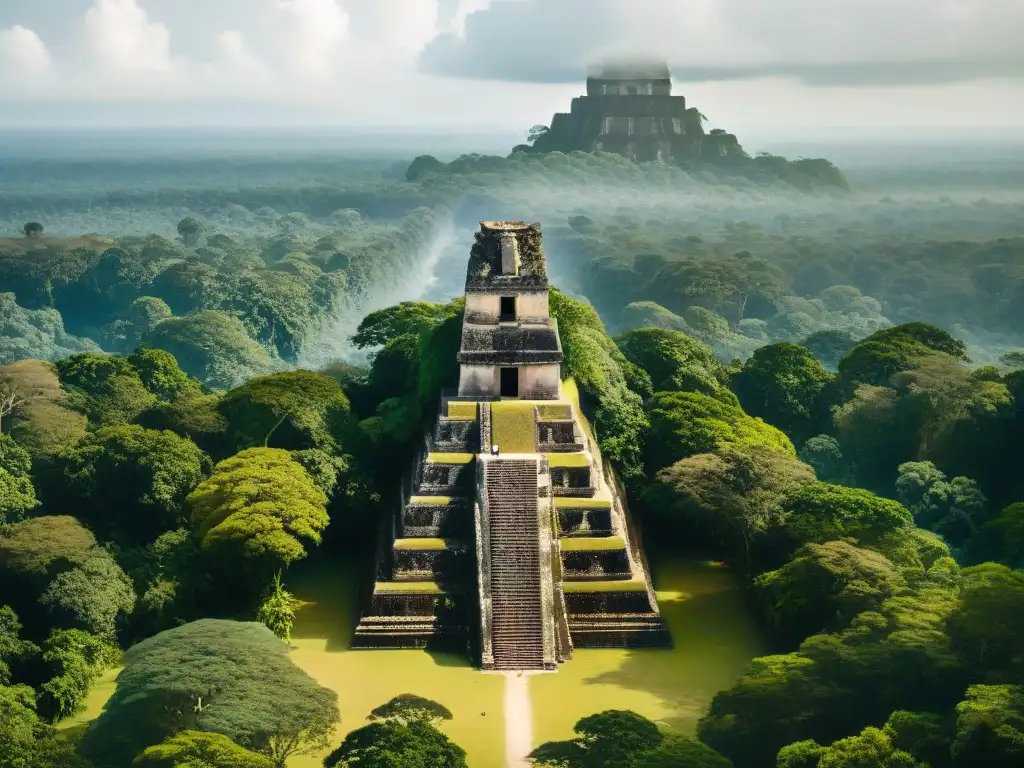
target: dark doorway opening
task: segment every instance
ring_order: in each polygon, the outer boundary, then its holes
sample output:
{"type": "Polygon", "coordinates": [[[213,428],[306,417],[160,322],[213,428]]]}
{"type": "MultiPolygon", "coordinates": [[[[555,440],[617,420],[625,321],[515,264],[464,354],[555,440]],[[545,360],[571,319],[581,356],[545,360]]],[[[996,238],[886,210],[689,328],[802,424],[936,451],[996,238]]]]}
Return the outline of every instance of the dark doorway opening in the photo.
{"type": "Polygon", "coordinates": [[[504,322],[512,321],[516,319],[516,304],[514,296],[503,297],[500,300],[499,321],[504,322]]]}
{"type": "Polygon", "coordinates": [[[503,397],[518,397],[519,391],[519,380],[517,368],[512,367],[510,368],[500,368],[500,395],[503,397]]]}

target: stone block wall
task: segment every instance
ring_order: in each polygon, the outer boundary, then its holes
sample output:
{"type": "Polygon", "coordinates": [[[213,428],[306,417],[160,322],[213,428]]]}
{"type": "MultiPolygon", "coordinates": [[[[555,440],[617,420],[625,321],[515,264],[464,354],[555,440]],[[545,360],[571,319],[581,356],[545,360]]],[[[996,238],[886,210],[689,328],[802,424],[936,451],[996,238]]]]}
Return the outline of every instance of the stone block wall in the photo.
{"type": "Polygon", "coordinates": [[[557,362],[552,364],[529,365],[521,366],[519,370],[519,393],[521,399],[546,400],[558,399],[560,392],[560,366],[557,362]]]}
{"type": "Polygon", "coordinates": [[[596,536],[611,535],[613,531],[611,516],[611,509],[557,509],[560,532],[562,536],[582,535],[587,536],[596,536]]]}

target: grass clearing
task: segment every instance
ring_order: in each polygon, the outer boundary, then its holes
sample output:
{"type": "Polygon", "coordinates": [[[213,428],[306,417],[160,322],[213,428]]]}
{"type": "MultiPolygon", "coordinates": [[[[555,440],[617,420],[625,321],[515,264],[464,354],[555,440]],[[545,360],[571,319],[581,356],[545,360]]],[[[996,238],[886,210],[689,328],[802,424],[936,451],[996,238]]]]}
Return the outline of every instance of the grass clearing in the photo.
{"type": "Polygon", "coordinates": [[[693,735],[698,718],[705,712],[714,693],[731,686],[754,657],[767,651],[740,590],[739,580],[720,565],[673,556],[653,563],[654,579],[662,614],[669,626],[674,641],[673,649],[576,649],[572,660],[560,665],[556,674],[531,676],[529,682],[533,711],[534,744],[571,738],[573,724],[582,717],[609,709],[630,709],[673,731],[693,735]]]}
{"type": "Polygon", "coordinates": [[[106,671],[92,686],[85,700],[82,711],[71,717],[61,721],[57,725],[57,730],[66,731],[70,734],[85,730],[89,722],[100,715],[106,702],[112,695],[116,687],[116,679],[121,670],[121,666],[106,671]]]}
{"type": "Polygon", "coordinates": [[[537,453],[537,434],[534,409],[534,405],[528,402],[506,401],[497,401],[491,404],[491,442],[499,447],[501,453],[537,453]]]}
{"type": "Polygon", "coordinates": [[[625,549],[625,542],[622,536],[611,536],[585,537],[572,537],[559,539],[562,552],[612,551],[625,549]]]}
{"type": "Polygon", "coordinates": [[[585,468],[590,467],[591,463],[589,455],[577,452],[578,453],[556,453],[548,454],[549,468],[585,468]]]}
{"type": "MultiPolygon", "coordinates": [[[[483,674],[471,666],[464,655],[434,653],[421,650],[348,650],[357,615],[356,593],[359,576],[369,577],[368,564],[359,559],[354,562],[324,562],[307,566],[286,579],[286,587],[306,604],[298,611],[293,639],[292,659],[321,684],[338,692],[342,723],[331,741],[335,747],[346,733],[367,724],[366,717],[373,708],[402,693],[413,693],[438,701],[450,709],[454,717],[441,728],[467,752],[468,764],[474,768],[504,768],[503,677],[483,674]]],[[[323,754],[294,758],[288,768],[320,768],[323,754]]]]}
{"type": "MultiPolygon", "coordinates": [[[[747,667],[751,659],[767,651],[742,596],[738,580],[723,565],[674,556],[652,562],[659,605],[674,639],[673,649],[577,649],[572,660],[560,665],[557,673],[527,677],[533,710],[533,745],[571,738],[573,724],[582,717],[609,709],[631,709],[673,731],[691,734],[715,693],[731,686],[747,667]]],[[[504,676],[485,674],[471,667],[463,655],[419,651],[349,651],[348,647],[357,616],[356,597],[360,577],[369,578],[369,561],[351,556],[333,554],[316,562],[303,563],[285,577],[285,586],[301,600],[293,636],[292,660],[321,684],[338,692],[342,720],[331,742],[335,747],[348,732],[366,724],[368,711],[401,693],[413,693],[439,701],[452,711],[455,718],[442,727],[466,752],[471,768],[504,768],[504,676]]],[[[73,734],[98,715],[115,686],[117,670],[110,670],[96,683],[87,700],[85,712],[60,724],[60,729],[73,734]]],[[[323,754],[294,758],[287,768],[320,768],[323,754]]]]}

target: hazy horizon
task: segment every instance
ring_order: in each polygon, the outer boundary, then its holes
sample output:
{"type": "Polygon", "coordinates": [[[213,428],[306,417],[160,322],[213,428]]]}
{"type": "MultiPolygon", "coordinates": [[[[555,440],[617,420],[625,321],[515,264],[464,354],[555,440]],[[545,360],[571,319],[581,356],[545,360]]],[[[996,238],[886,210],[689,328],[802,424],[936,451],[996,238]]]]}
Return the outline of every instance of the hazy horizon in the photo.
{"type": "MultiPolygon", "coordinates": [[[[523,131],[452,126],[448,131],[411,125],[386,125],[377,127],[308,125],[302,126],[251,125],[169,126],[43,126],[32,127],[0,127],[0,160],[155,158],[213,154],[230,156],[335,155],[366,155],[368,159],[410,159],[417,154],[434,154],[443,160],[467,153],[507,155],[514,145],[523,142],[523,131]]],[[[821,156],[839,165],[984,163],[995,161],[1024,162],[1024,138],[1019,132],[991,130],[985,135],[952,135],[942,131],[908,128],[875,135],[852,129],[784,135],[738,136],[745,149],[752,154],[763,151],[792,156],[821,156]]]]}

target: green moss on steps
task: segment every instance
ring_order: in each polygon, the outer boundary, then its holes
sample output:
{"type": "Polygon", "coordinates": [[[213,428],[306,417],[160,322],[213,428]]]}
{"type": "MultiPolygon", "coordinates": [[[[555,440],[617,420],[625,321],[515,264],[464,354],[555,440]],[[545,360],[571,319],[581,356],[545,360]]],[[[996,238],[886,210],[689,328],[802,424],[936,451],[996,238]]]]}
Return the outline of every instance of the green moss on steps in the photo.
{"type": "Polygon", "coordinates": [[[571,497],[554,497],[554,505],[556,509],[584,509],[607,510],[611,508],[611,501],[606,499],[583,498],[571,497]]]}
{"type": "Polygon", "coordinates": [[[626,592],[641,592],[646,590],[645,581],[641,577],[627,580],[579,581],[563,581],[563,593],[603,593],[626,592]]]}
{"type": "Polygon", "coordinates": [[[554,453],[548,455],[549,468],[585,468],[590,466],[590,459],[588,455],[583,453],[554,453]]]}
{"type": "Polygon", "coordinates": [[[570,405],[558,403],[560,404],[541,405],[537,406],[538,410],[538,416],[540,421],[566,421],[572,419],[572,410],[570,405]]]}
{"type": "Polygon", "coordinates": [[[447,549],[453,549],[459,547],[459,541],[437,538],[421,537],[414,537],[412,538],[399,538],[394,540],[394,548],[398,550],[424,550],[437,551],[447,549]]]}
{"type": "Polygon", "coordinates": [[[468,453],[435,453],[433,452],[428,454],[427,459],[428,462],[438,464],[468,464],[472,462],[474,458],[474,454],[468,453]]]}
{"type": "Polygon", "coordinates": [[[621,536],[605,536],[603,537],[573,537],[560,539],[560,545],[563,552],[613,551],[625,549],[625,542],[621,536]]]}
{"type": "Polygon", "coordinates": [[[478,406],[477,402],[462,402],[454,401],[447,404],[447,416],[450,420],[469,421],[475,421],[478,416],[478,406]]]}
{"type": "Polygon", "coordinates": [[[413,496],[409,498],[408,503],[412,505],[431,506],[447,506],[453,503],[455,497],[445,496],[413,496]]]}
{"type": "Polygon", "coordinates": [[[375,594],[387,593],[390,594],[430,594],[439,595],[447,593],[445,589],[435,582],[419,582],[412,581],[408,582],[376,582],[374,589],[375,594]]]}
{"type": "Polygon", "coordinates": [[[534,405],[528,402],[506,401],[499,401],[491,404],[491,442],[499,447],[501,453],[512,454],[537,453],[536,439],[537,435],[534,405]]]}

